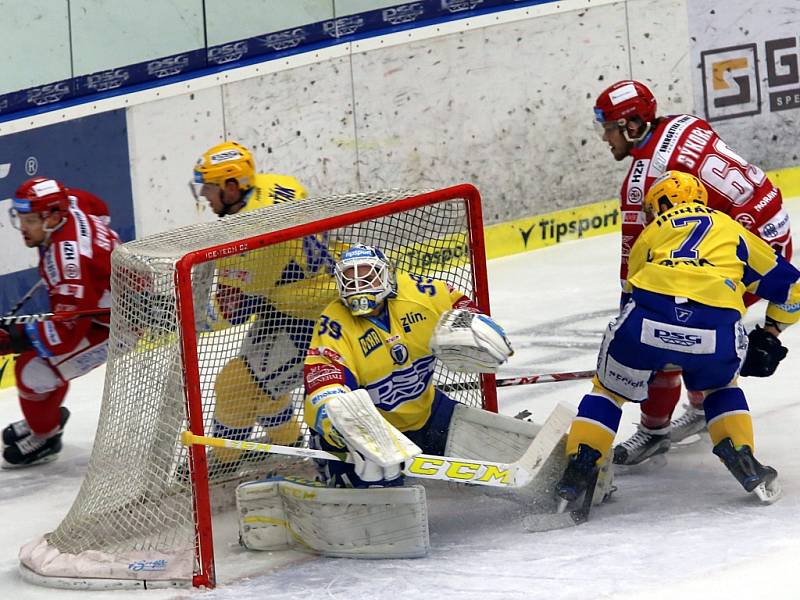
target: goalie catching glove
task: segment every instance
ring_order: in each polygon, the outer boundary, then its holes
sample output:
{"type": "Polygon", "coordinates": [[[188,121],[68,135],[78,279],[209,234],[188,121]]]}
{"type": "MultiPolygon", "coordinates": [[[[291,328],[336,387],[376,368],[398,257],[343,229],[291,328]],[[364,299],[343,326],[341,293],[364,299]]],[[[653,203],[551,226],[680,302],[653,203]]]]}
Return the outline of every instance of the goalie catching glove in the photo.
{"type": "Polygon", "coordinates": [[[453,309],[442,314],[431,338],[430,347],[433,353],[452,371],[478,373],[494,373],[514,353],[503,329],[488,316],[461,309],[453,309]]]}
{"type": "Polygon", "coordinates": [[[403,463],[421,453],[421,449],[391,424],[379,413],[367,391],[363,389],[334,395],[326,404],[328,416],[339,436],[344,440],[353,459],[356,475],[368,485],[396,485],[402,483],[401,475],[403,463]]]}

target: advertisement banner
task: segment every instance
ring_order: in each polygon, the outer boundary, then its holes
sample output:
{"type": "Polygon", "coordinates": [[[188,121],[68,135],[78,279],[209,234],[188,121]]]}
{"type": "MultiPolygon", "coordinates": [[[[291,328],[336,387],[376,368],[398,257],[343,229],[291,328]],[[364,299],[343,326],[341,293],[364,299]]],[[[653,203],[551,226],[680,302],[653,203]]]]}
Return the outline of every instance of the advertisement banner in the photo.
{"type": "Polygon", "coordinates": [[[489,226],[485,230],[486,253],[489,259],[546,247],[566,242],[595,236],[620,230],[620,221],[619,200],[613,199],[544,214],[537,216],[489,226]]]}
{"type": "Polygon", "coordinates": [[[709,122],[758,117],[766,124],[773,125],[779,122],[774,118],[787,111],[793,112],[787,118],[798,119],[800,112],[800,24],[796,0],[773,0],[769,2],[753,2],[749,0],[690,0],[687,4],[692,57],[692,63],[698,66],[694,74],[696,107],[709,122]]]}

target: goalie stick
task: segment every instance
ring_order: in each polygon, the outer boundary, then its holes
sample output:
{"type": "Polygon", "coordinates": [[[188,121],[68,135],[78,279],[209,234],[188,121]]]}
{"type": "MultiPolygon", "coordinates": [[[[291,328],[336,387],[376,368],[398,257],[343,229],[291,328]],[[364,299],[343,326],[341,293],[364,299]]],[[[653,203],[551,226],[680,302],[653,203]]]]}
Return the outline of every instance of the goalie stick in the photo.
{"type": "MultiPolygon", "coordinates": [[[[549,456],[568,429],[576,410],[560,403],[553,411],[526,451],[517,461],[510,463],[501,463],[480,460],[420,454],[413,458],[402,471],[406,476],[432,480],[441,480],[512,489],[525,487],[532,482],[549,456]]],[[[185,446],[198,445],[264,452],[311,458],[347,462],[353,462],[349,455],[328,452],[319,450],[196,435],[189,431],[183,431],[181,435],[181,441],[185,446]]]]}

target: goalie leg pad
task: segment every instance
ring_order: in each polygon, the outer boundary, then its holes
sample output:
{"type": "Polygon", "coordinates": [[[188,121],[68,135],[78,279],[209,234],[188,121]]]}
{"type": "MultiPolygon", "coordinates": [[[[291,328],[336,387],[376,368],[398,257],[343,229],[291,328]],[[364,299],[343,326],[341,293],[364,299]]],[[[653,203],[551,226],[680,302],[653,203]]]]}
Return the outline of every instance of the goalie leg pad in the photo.
{"type": "Polygon", "coordinates": [[[445,452],[445,456],[452,456],[506,463],[515,461],[520,458],[540,430],[541,426],[528,422],[460,404],[456,404],[450,422],[445,452]]]}
{"type": "Polygon", "coordinates": [[[356,558],[413,558],[425,556],[430,548],[425,491],[421,486],[361,489],[327,488],[315,482],[296,479],[277,478],[244,483],[238,487],[236,493],[240,524],[240,543],[248,549],[271,551],[288,548],[310,551],[326,556],[356,558]]]}

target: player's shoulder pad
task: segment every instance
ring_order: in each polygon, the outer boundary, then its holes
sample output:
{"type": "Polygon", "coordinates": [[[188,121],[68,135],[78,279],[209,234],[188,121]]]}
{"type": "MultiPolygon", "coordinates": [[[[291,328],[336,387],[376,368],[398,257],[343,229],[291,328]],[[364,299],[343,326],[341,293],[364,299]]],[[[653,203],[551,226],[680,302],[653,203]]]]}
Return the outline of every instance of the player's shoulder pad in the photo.
{"type": "Polygon", "coordinates": [[[256,174],[254,181],[255,187],[259,188],[261,195],[267,196],[271,203],[279,203],[298,200],[302,200],[307,197],[307,193],[303,185],[294,176],[271,173],[256,174]]]}

